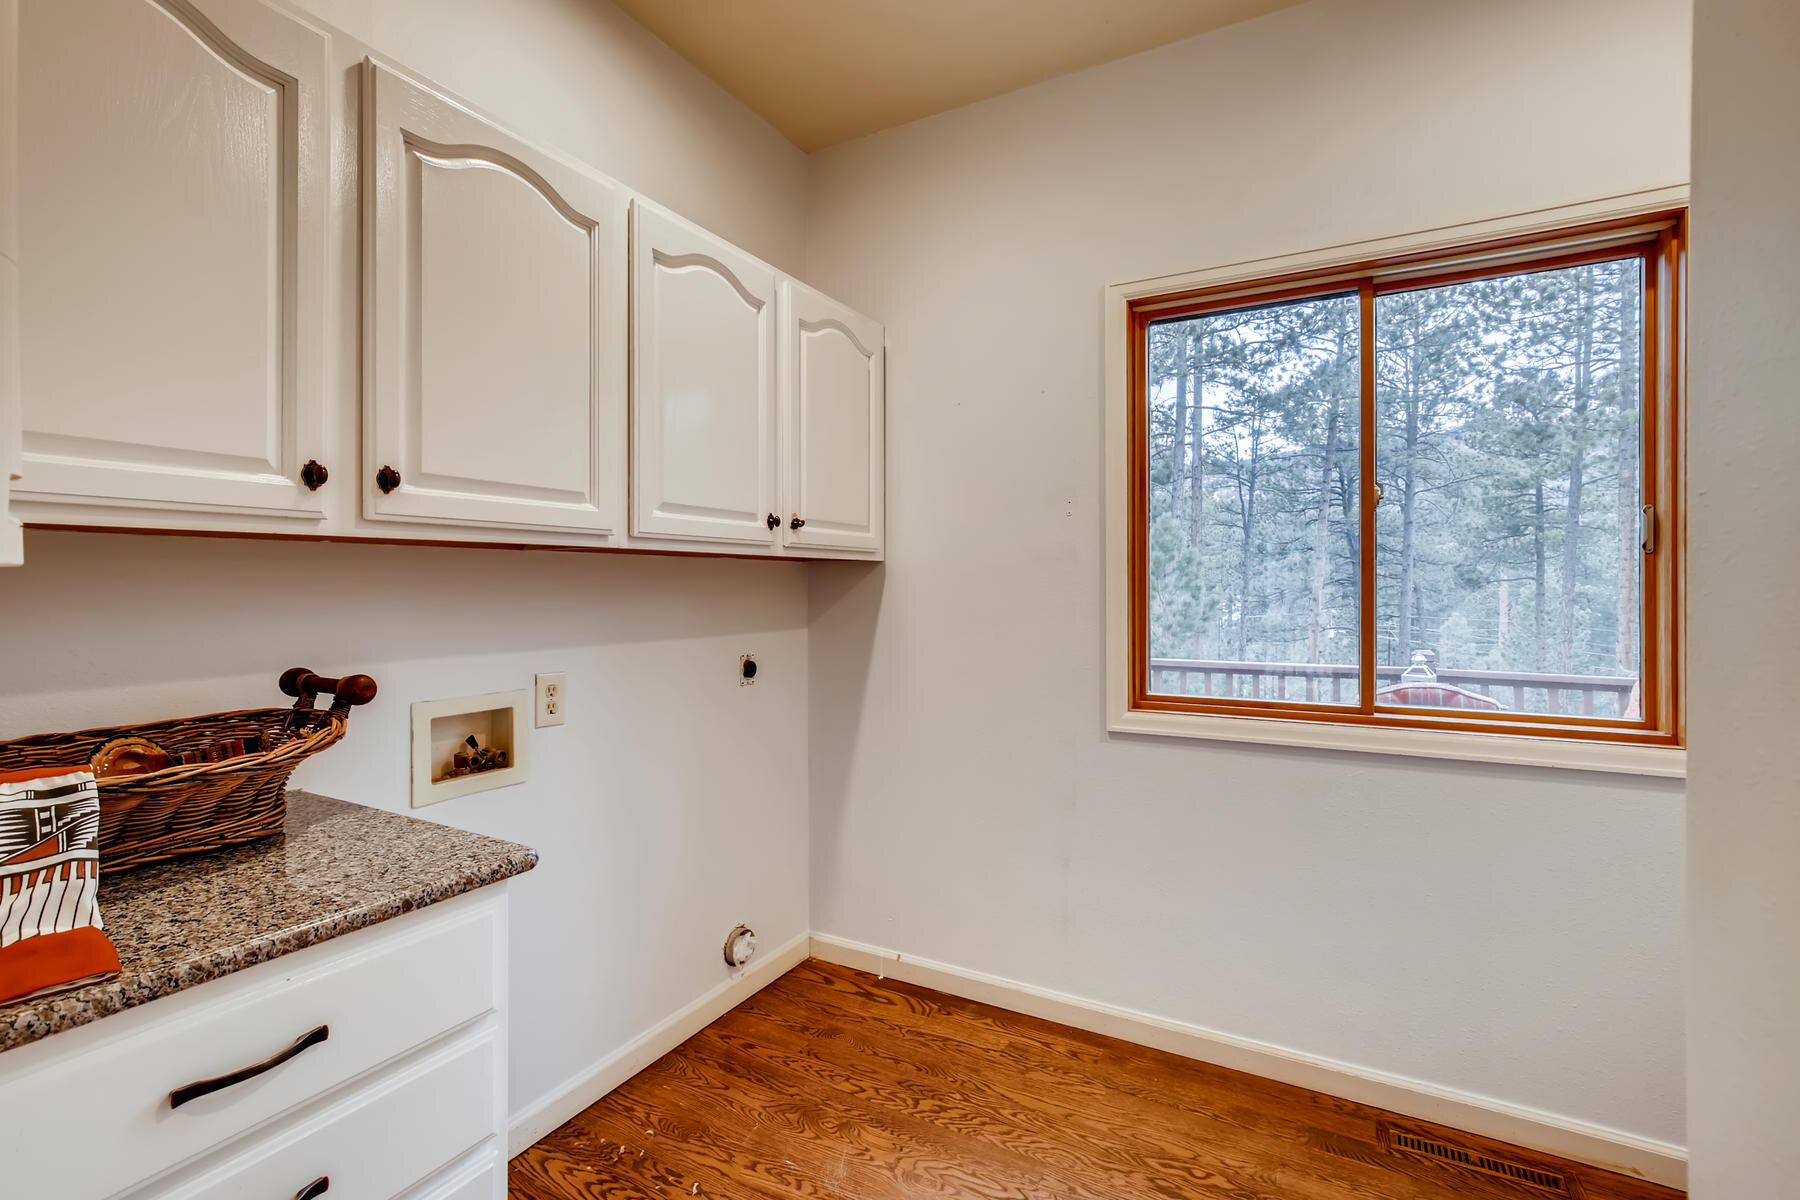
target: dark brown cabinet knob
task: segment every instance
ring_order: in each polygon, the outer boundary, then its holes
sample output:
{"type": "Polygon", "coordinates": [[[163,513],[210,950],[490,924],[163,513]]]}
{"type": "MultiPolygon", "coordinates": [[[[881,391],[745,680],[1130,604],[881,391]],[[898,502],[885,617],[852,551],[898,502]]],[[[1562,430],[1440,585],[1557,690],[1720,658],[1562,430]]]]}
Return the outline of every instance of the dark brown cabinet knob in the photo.
{"type": "Polygon", "coordinates": [[[401,485],[402,479],[400,472],[388,465],[383,465],[376,474],[376,481],[377,485],[383,493],[392,493],[401,485]]]}
{"type": "Polygon", "coordinates": [[[768,513],[766,520],[767,527],[772,531],[779,527],[780,522],[778,517],[773,513],[768,513]]]}
{"type": "Polygon", "coordinates": [[[790,530],[798,530],[806,524],[805,520],[794,513],[790,520],[789,525],[790,530]]]}
{"type": "Polygon", "coordinates": [[[320,463],[315,459],[306,462],[300,470],[300,480],[309,490],[317,491],[329,480],[329,471],[320,463]]]}

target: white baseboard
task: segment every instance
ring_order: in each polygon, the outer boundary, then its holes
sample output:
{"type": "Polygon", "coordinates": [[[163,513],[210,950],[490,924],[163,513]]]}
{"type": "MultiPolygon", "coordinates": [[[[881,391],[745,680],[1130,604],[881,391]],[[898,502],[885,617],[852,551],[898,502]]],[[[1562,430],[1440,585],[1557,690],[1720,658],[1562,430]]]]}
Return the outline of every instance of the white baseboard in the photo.
{"type": "Polygon", "coordinates": [[[829,935],[803,933],[617,1050],[586,1068],[510,1119],[509,1155],[516,1155],[810,956],[1198,1060],[1309,1089],[1681,1189],[1687,1186],[1686,1148],[1554,1114],[1233,1035],[829,935]]]}
{"type": "Polygon", "coordinates": [[[812,957],[999,1007],[1349,1100],[1677,1188],[1686,1188],[1687,1156],[1685,1148],[1526,1107],[1240,1037],[979,972],[833,936],[812,934],[812,957]]]}
{"type": "Polygon", "coordinates": [[[809,953],[809,936],[803,933],[797,936],[606,1057],[575,1074],[545,1096],[509,1118],[508,1157],[520,1153],[720,1017],[805,960],[809,953]]]}

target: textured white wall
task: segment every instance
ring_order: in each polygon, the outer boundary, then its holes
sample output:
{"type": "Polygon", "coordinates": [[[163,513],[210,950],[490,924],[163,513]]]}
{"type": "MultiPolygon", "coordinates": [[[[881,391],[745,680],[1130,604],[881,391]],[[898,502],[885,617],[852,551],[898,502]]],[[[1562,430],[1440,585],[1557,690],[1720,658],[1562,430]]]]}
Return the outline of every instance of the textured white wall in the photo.
{"type": "Polygon", "coordinates": [[[813,916],[815,929],[1669,1142],[1683,1140],[1681,905],[1683,796],[1680,785],[1619,777],[1104,735],[1101,691],[1101,290],[1107,283],[1511,214],[1686,181],[1689,12],[1686,0],[1324,0],[848,144],[816,156],[806,271],[814,282],[888,323],[890,560],[884,568],[820,567],[812,586],[813,916]]]}
{"type": "Polygon", "coordinates": [[[303,664],[328,675],[365,670],[381,685],[376,702],[355,712],[345,741],[299,768],[296,785],[383,809],[408,809],[410,702],[530,687],[534,671],[568,672],[567,725],[532,732],[532,778],[523,785],[454,799],[413,814],[537,847],[542,863],[515,883],[512,911],[511,1106],[516,1113],[728,977],[718,946],[737,921],[750,922],[770,949],[806,931],[806,569],[797,565],[658,557],[26,532],[26,564],[0,577],[0,737],[247,707],[286,706],[274,683],[283,668],[303,664]],[[752,649],[764,665],[754,688],[738,686],[738,654],[752,649]]]}
{"type": "Polygon", "coordinates": [[[805,156],[780,134],[607,0],[273,0],[304,10],[494,115],[528,139],[579,159],[786,270],[797,271],[802,250],[807,181],[805,156]]]}
{"type": "Polygon", "coordinates": [[[1694,192],[1691,251],[1689,674],[1692,708],[1689,818],[1689,1098],[1693,1196],[1698,1200],[1790,1200],[1800,1187],[1800,871],[1800,769],[1794,754],[1795,685],[1800,659],[1794,612],[1800,565],[1790,536],[1800,522],[1800,220],[1800,8],[1790,0],[1700,0],[1695,11],[1694,192]]]}
{"type": "Polygon", "coordinates": [[[18,18],[17,0],[0,0],[0,567],[18,564],[22,551],[20,524],[7,512],[12,478],[18,470],[20,406],[17,340],[18,235],[17,224],[17,67],[16,31],[18,18]]]}
{"type": "MultiPolygon", "coordinates": [[[[798,564],[27,532],[25,568],[0,573],[0,737],[278,702],[273,680],[288,665],[372,673],[382,692],[338,748],[300,769],[298,783],[368,805],[403,810],[408,803],[409,702],[530,686],[534,671],[568,672],[568,724],[534,734],[534,777],[524,786],[452,800],[419,815],[538,847],[543,864],[517,883],[513,908],[511,1108],[518,1113],[728,977],[718,947],[735,922],[749,921],[770,949],[807,930],[806,579],[798,564]],[[765,666],[754,688],[737,686],[738,654],[754,649],[765,666]]],[[[806,161],[793,146],[603,0],[309,0],[319,17],[349,33],[333,41],[344,105],[365,43],[555,148],[579,158],[780,264],[797,268],[803,243],[806,161]]],[[[339,162],[330,384],[337,395],[358,390],[354,160],[339,162]]],[[[333,477],[353,475],[357,430],[338,428],[333,477]]]]}

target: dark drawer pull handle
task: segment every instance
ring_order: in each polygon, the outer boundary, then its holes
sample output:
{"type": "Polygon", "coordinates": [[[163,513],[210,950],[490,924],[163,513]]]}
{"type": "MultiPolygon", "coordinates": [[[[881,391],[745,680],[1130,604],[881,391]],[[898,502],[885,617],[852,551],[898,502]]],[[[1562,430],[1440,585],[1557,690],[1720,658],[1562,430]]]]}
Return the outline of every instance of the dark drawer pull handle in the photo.
{"type": "Polygon", "coordinates": [[[314,1200],[329,1190],[330,1181],[328,1176],[322,1176],[311,1183],[296,1193],[294,1200],[314,1200]]]}
{"type": "Polygon", "coordinates": [[[329,1036],[329,1026],[321,1025],[302,1036],[287,1048],[263,1061],[227,1074],[189,1084],[174,1090],[169,1094],[170,1108],[177,1108],[188,1102],[246,1081],[283,1064],[310,1048],[327,1040],[329,1036]]]}

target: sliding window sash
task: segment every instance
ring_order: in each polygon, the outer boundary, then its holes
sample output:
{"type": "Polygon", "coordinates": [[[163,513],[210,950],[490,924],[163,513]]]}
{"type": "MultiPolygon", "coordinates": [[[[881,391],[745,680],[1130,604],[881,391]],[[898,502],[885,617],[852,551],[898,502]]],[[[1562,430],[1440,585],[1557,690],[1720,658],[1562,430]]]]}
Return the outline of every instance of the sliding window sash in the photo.
{"type": "Polygon", "coordinates": [[[1680,689],[1682,578],[1683,279],[1685,270],[1685,209],[1528,236],[1500,239],[1444,251],[1404,255],[1311,273],[1131,300],[1127,310],[1128,484],[1131,494],[1128,540],[1132,710],[1573,739],[1663,747],[1682,746],[1686,729],[1680,689]],[[1654,516],[1656,543],[1645,553],[1640,626],[1640,717],[1634,721],[1572,715],[1377,705],[1376,488],[1378,441],[1376,300],[1382,295],[1635,257],[1642,261],[1641,483],[1643,504],[1654,516]],[[1152,689],[1148,619],[1149,475],[1148,332],[1151,324],[1318,298],[1357,295],[1360,315],[1358,705],[1163,694],[1152,689]]]}

